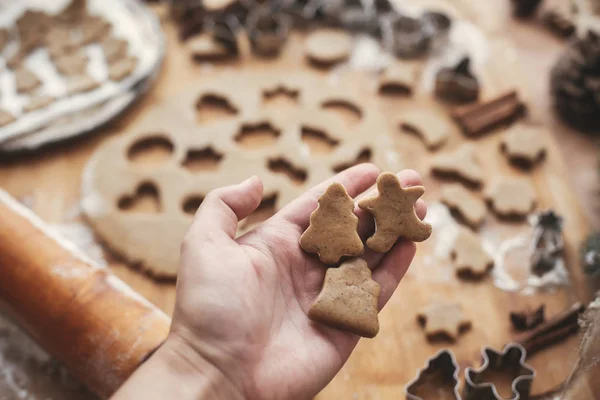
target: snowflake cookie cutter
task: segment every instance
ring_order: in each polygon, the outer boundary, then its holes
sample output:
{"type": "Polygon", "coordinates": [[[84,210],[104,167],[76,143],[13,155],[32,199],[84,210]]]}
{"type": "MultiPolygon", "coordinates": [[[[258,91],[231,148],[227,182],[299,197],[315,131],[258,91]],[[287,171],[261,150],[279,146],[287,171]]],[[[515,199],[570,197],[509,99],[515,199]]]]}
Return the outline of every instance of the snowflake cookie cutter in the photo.
{"type": "Polygon", "coordinates": [[[463,390],[463,400],[501,400],[505,398],[500,395],[495,385],[491,382],[485,382],[485,375],[488,370],[492,370],[511,371],[515,376],[511,383],[512,395],[511,400],[525,400],[529,399],[532,382],[536,375],[535,370],[525,363],[526,355],[526,351],[524,347],[516,343],[512,343],[505,346],[503,350],[499,352],[487,346],[482,349],[483,364],[477,369],[469,367],[465,370],[465,384],[463,390]]]}
{"type": "Polygon", "coordinates": [[[454,355],[450,349],[442,349],[433,356],[428,359],[424,368],[419,371],[416,377],[405,386],[405,394],[407,400],[424,400],[422,391],[426,390],[429,396],[435,395],[436,385],[437,384],[437,390],[445,384],[447,390],[451,390],[452,394],[456,400],[460,400],[458,374],[459,376],[459,366],[454,355]]]}

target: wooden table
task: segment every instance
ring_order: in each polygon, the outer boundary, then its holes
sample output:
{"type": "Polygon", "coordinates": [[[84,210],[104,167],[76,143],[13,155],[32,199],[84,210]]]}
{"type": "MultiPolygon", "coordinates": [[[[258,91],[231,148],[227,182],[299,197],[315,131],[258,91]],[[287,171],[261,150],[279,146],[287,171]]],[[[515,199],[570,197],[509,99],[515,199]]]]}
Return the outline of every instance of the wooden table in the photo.
{"type": "MultiPolygon", "coordinates": [[[[455,4],[466,16],[480,25],[500,48],[507,49],[511,40],[517,40],[516,49],[523,73],[514,73],[520,85],[529,82],[528,102],[535,118],[551,128],[558,143],[550,146],[552,165],[549,170],[551,177],[536,172],[535,185],[544,193],[541,206],[556,206],[561,213],[568,215],[566,230],[568,262],[577,270],[577,244],[588,229],[588,223],[580,205],[584,204],[588,217],[595,215],[593,210],[596,180],[596,151],[593,140],[567,129],[552,117],[547,95],[547,72],[552,60],[564,45],[535,26],[512,21],[508,16],[507,1],[490,4],[469,0],[455,0],[455,4]],[[544,185],[550,179],[560,186],[567,179],[566,170],[575,190],[560,196],[562,204],[554,204],[555,196],[544,185]],[[567,158],[567,169],[559,156],[559,149],[567,158]]],[[[81,171],[93,151],[141,116],[146,108],[176,93],[202,72],[201,67],[190,63],[187,55],[176,41],[173,26],[165,25],[168,38],[168,52],[163,69],[155,87],[124,116],[92,136],[54,146],[34,154],[0,160],[0,186],[18,198],[32,198],[32,209],[50,223],[63,222],[67,214],[78,208],[81,171]]],[[[443,285],[418,286],[413,283],[418,272],[408,275],[382,316],[382,334],[372,341],[363,341],[351,360],[319,398],[401,399],[405,383],[414,376],[416,368],[421,368],[427,357],[446,344],[427,342],[412,318],[415,304],[421,304],[429,293],[444,292],[443,285]],[[410,348],[411,352],[401,352],[405,348],[410,348]]],[[[478,357],[476,349],[485,344],[499,347],[511,337],[507,318],[494,316],[488,310],[505,303],[517,306],[532,302],[531,298],[506,294],[489,285],[466,284],[465,289],[474,300],[486,306],[473,308],[475,328],[453,347],[462,366],[473,364],[478,357]]],[[[530,360],[533,366],[545,371],[543,382],[537,381],[533,391],[547,389],[567,376],[575,359],[574,347],[577,342],[573,339],[549,352],[540,353],[530,360]]],[[[172,312],[174,301],[174,285],[170,283],[157,283],[115,259],[110,259],[110,265],[116,274],[168,313],[172,312]]],[[[534,302],[547,301],[550,313],[555,313],[577,297],[588,300],[593,290],[577,271],[574,275],[574,286],[577,296],[565,292],[539,295],[534,302]]],[[[426,176],[426,185],[435,194],[439,185],[426,176]]],[[[420,166],[419,160],[411,160],[411,166],[420,166]]],[[[417,261],[413,267],[418,269],[421,262],[417,261]]],[[[564,186],[564,192],[570,191],[570,186],[564,186]]],[[[597,216],[591,224],[597,226],[597,216]]]]}

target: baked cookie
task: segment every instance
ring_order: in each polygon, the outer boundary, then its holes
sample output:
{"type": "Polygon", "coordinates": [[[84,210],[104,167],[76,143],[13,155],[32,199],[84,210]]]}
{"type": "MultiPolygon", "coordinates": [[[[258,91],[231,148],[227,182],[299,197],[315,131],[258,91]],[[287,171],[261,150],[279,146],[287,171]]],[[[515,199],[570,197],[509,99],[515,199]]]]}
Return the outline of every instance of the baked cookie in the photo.
{"type": "Polygon", "coordinates": [[[526,180],[519,178],[499,178],[488,189],[485,194],[486,199],[488,200],[492,209],[498,216],[506,218],[516,218],[521,219],[525,217],[534,209],[536,201],[536,193],[532,185],[526,180]]]}
{"type": "Polygon", "coordinates": [[[104,39],[101,44],[102,49],[107,63],[111,64],[123,57],[127,54],[129,45],[128,41],[113,36],[109,36],[104,39]]]}
{"type": "Polygon", "coordinates": [[[69,80],[68,87],[68,93],[71,95],[92,91],[100,86],[100,82],[99,82],[90,76],[86,74],[82,75],[76,76],[69,80]]]}
{"type": "Polygon", "coordinates": [[[359,335],[363,337],[371,338],[377,335],[379,330],[378,313],[378,301],[380,293],[380,285],[372,279],[371,272],[365,260],[359,259],[354,259],[343,263],[337,268],[331,268],[327,269],[322,290],[308,311],[308,316],[311,320],[359,335]]]}
{"type": "Polygon", "coordinates": [[[358,224],[358,218],[354,213],[354,201],[347,193],[342,183],[333,183],[318,199],[318,208],[311,214],[309,226],[300,238],[300,246],[309,253],[316,253],[324,264],[330,265],[337,264],[343,256],[356,256],[362,254],[364,250],[364,246],[357,232],[358,224]]]}
{"type": "Polygon", "coordinates": [[[5,110],[1,109],[0,110],[0,127],[2,127],[7,125],[15,121],[16,119],[13,114],[5,110]]]}
{"type": "Polygon", "coordinates": [[[321,65],[331,65],[345,60],[350,56],[352,49],[352,37],[345,31],[340,29],[322,28],[315,31],[308,35],[305,42],[305,54],[309,60],[321,65]]]}
{"type": "Polygon", "coordinates": [[[433,174],[442,177],[446,177],[455,178],[469,185],[476,187],[481,186],[483,179],[483,171],[480,164],[479,159],[475,152],[475,147],[471,144],[465,143],[453,151],[444,153],[437,156],[433,159],[431,170],[433,174]]]}
{"type": "Polygon", "coordinates": [[[30,70],[24,66],[20,66],[15,72],[15,81],[16,89],[17,93],[25,93],[30,92],[38,88],[41,84],[40,78],[30,70]]]}
{"type": "Polygon", "coordinates": [[[377,182],[378,194],[374,197],[365,199],[359,202],[359,207],[373,215],[375,219],[376,231],[366,242],[368,247],[375,251],[383,253],[388,252],[400,237],[416,242],[424,241],[431,235],[432,229],[431,225],[420,220],[415,211],[415,202],[423,195],[425,190],[423,186],[418,186],[403,188],[397,176],[392,173],[386,172],[379,175],[377,182]]]}
{"type": "Polygon", "coordinates": [[[89,58],[85,52],[81,48],[80,50],[69,54],[65,54],[61,56],[55,60],[55,65],[58,71],[62,75],[67,76],[71,76],[82,75],[87,71],[87,67],[89,58]]]}
{"type": "Polygon", "coordinates": [[[29,103],[24,106],[24,112],[31,112],[46,107],[56,100],[54,97],[46,95],[36,95],[31,97],[29,103]]]}
{"type": "Polygon", "coordinates": [[[454,241],[451,255],[454,261],[454,266],[458,277],[478,279],[482,278],[493,268],[494,262],[493,258],[483,246],[479,237],[468,228],[461,227],[454,241]]]}
{"type": "Polygon", "coordinates": [[[433,150],[442,146],[447,140],[450,134],[452,128],[448,120],[435,111],[430,109],[423,108],[412,110],[402,116],[401,121],[401,127],[406,131],[417,134],[423,141],[428,149],[433,150]]]}
{"type": "Polygon", "coordinates": [[[112,27],[111,23],[110,23],[101,16],[89,15],[84,20],[81,26],[81,44],[85,45],[93,43],[100,42],[107,36],[111,33],[112,27]]]}
{"type": "Polygon", "coordinates": [[[109,66],[109,72],[108,70],[109,79],[113,81],[120,81],[132,74],[135,69],[137,65],[138,61],[137,57],[133,56],[128,56],[120,60],[109,66]]]}
{"type": "Polygon", "coordinates": [[[521,124],[517,124],[508,129],[503,138],[501,144],[501,149],[512,164],[524,168],[530,168],[543,159],[546,153],[546,145],[539,128],[534,127],[521,124]]]}
{"type": "Polygon", "coordinates": [[[427,338],[431,340],[435,339],[441,336],[454,341],[457,339],[461,332],[471,327],[471,321],[466,317],[460,304],[454,303],[434,303],[420,310],[417,316],[418,322],[424,327],[427,338]]]}
{"type": "Polygon", "coordinates": [[[445,204],[458,216],[461,221],[473,228],[479,227],[483,223],[487,211],[486,208],[485,202],[470,191],[459,184],[448,184],[442,186],[440,201],[445,204]]]}

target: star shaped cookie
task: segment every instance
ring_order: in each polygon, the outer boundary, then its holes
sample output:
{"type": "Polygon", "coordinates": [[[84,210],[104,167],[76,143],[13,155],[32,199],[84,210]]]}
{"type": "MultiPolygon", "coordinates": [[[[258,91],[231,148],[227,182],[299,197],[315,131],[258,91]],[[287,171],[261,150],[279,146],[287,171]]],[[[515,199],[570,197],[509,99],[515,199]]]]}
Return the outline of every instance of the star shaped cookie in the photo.
{"type": "Polygon", "coordinates": [[[494,260],[483,246],[479,237],[468,228],[461,227],[456,237],[453,245],[452,254],[457,275],[463,277],[467,277],[479,279],[486,275],[493,268],[494,260]]]}
{"type": "Polygon", "coordinates": [[[485,196],[488,200],[494,212],[499,216],[505,218],[522,218],[532,211],[535,206],[536,200],[536,193],[534,188],[528,181],[521,178],[498,178],[490,187],[486,192],[485,196]]]}
{"type": "Polygon", "coordinates": [[[359,201],[359,207],[373,215],[375,219],[376,230],[374,235],[367,240],[367,246],[375,251],[383,253],[389,251],[399,237],[416,242],[424,241],[431,235],[432,229],[431,225],[420,220],[415,211],[415,202],[423,195],[425,190],[423,186],[418,186],[403,188],[397,176],[392,173],[386,172],[379,175],[377,180],[378,196],[359,201]]]}
{"type": "Polygon", "coordinates": [[[473,145],[467,143],[462,145],[453,151],[441,154],[434,158],[431,168],[431,172],[441,177],[449,177],[456,178],[472,186],[478,187],[481,186],[483,179],[483,171],[473,145]]]}
{"type": "Polygon", "coordinates": [[[471,327],[471,321],[467,319],[460,304],[454,303],[434,303],[418,311],[417,319],[424,328],[427,338],[431,340],[440,336],[443,336],[453,341],[455,341],[461,332],[471,327]]]}
{"type": "Polygon", "coordinates": [[[501,145],[501,149],[511,163],[517,166],[525,168],[530,168],[539,162],[544,158],[546,151],[546,146],[540,129],[522,124],[517,124],[509,129],[504,135],[501,145]]]}

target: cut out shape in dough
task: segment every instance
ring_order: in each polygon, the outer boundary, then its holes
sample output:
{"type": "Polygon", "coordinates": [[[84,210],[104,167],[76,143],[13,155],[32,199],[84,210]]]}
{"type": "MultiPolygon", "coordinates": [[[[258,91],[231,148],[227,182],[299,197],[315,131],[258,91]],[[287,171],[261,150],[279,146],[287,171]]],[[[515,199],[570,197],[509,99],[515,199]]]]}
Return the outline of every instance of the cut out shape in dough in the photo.
{"type": "Polygon", "coordinates": [[[546,153],[546,146],[540,128],[529,126],[522,124],[516,124],[507,130],[502,140],[501,149],[511,163],[517,166],[525,168],[530,168],[543,159],[546,153]]]}
{"type": "Polygon", "coordinates": [[[415,211],[415,202],[424,194],[425,190],[423,186],[417,186],[404,188],[395,174],[386,172],[379,175],[377,179],[377,188],[379,193],[374,197],[365,199],[359,202],[359,207],[373,215],[375,219],[376,230],[374,235],[367,240],[367,246],[373,250],[382,253],[388,252],[400,237],[410,241],[421,242],[427,239],[431,235],[432,229],[431,225],[420,220],[415,211]]]}
{"type": "Polygon", "coordinates": [[[483,172],[478,157],[475,152],[475,147],[471,144],[467,143],[462,145],[453,151],[437,155],[434,159],[432,163],[431,169],[433,173],[441,177],[449,177],[458,179],[465,183],[475,187],[481,186],[483,179],[483,172]]]}
{"type": "Polygon", "coordinates": [[[354,202],[341,183],[333,183],[318,199],[318,208],[311,214],[309,226],[300,239],[300,246],[309,253],[316,253],[324,264],[331,265],[337,264],[343,256],[356,256],[362,254],[365,249],[357,231],[358,225],[358,218],[354,213],[354,202]]]}
{"type": "Polygon", "coordinates": [[[536,201],[536,195],[535,190],[531,184],[526,180],[521,178],[498,178],[489,188],[484,195],[488,200],[492,209],[498,216],[506,218],[515,218],[520,219],[528,215],[534,209],[536,201]]]}
{"type": "Polygon", "coordinates": [[[324,28],[313,31],[306,39],[305,46],[305,54],[310,60],[320,65],[331,65],[345,60],[350,56],[352,49],[352,37],[345,30],[337,29],[324,28]]]}
{"type": "Polygon", "coordinates": [[[401,121],[401,127],[406,131],[417,134],[423,141],[428,149],[433,150],[442,146],[448,139],[451,129],[450,123],[446,120],[436,111],[427,109],[417,109],[409,112],[402,116],[401,121]]]}
{"type": "Polygon", "coordinates": [[[41,85],[41,82],[37,75],[27,68],[23,66],[18,68],[15,72],[15,79],[16,91],[19,93],[23,93],[30,92],[37,88],[41,85]]]}
{"type": "Polygon", "coordinates": [[[461,221],[466,223],[470,227],[475,228],[479,227],[483,222],[487,211],[485,202],[470,191],[459,184],[448,184],[443,186],[442,186],[440,199],[442,203],[446,204],[452,211],[456,213],[461,221]]]}
{"type": "Polygon", "coordinates": [[[378,311],[378,301],[380,293],[380,285],[372,279],[371,272],[367,265],[366,261],[357,258],[343,263],[337,268],[329,268],[326,272],[324,284],[321,292],[309,309],[308,315],[311,320],[364,337],[371,338],[377,335],[379,330],[378,311]]]}
{"type": "Polygon", "coordinates": [[[469,229],[464,227],[460,227],[453,244],[452,255],[456,272],[459,277],[468,278],[479,279],[485,276],[493,268],[494,262],[493,258],[483,246],[480,237],[469,229]]]}
{"type": "Polygon", "coordinates": [[[379,93],[386,95],[404,95],[408,96],[412,95],[416,83],[417,75],[417,71],[416,67],[413,63],[401,62],[397,62],[387,67],[379,79],[379,93]]]}
{"type": "Polygon", "coordinates": [[[420,310],[417,316],[418,321],[424,328],[426,336],[429,340],[433,340],[439,337],[444,337],[452,341],[456,341],[461,332],[471,327],[471,321],[466,317],[460,304],[454,303],[434,303],[420,310]]]}

